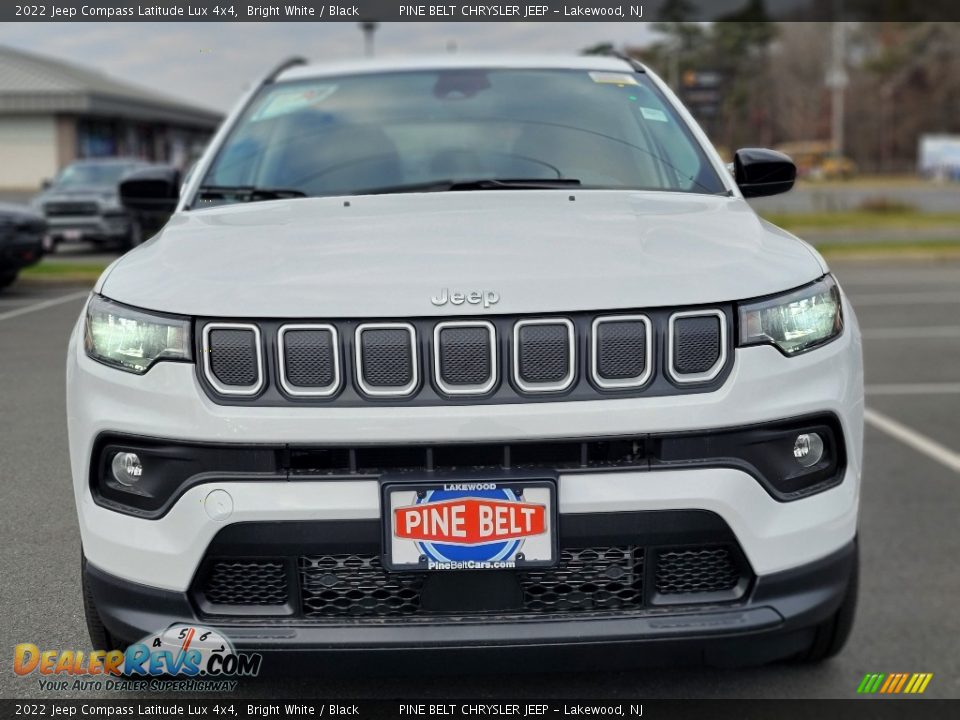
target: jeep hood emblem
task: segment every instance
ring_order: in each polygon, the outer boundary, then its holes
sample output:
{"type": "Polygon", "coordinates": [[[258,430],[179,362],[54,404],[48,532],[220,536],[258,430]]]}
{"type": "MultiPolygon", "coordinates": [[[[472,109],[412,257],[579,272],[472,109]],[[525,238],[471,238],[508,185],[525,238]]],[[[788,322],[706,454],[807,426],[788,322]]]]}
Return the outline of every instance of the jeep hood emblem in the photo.
{"type": "Polygon", "coordinates": [[[431,297],[432,304],[439,307],[449,303],[453,305],[461,305],[467,303],[474,305],[482,304],[484,308],[488,308],[497,303],[500,298],[497,292],[489,290],[452,291],[447,288],[443,288],[437,296],[431,297]]]}

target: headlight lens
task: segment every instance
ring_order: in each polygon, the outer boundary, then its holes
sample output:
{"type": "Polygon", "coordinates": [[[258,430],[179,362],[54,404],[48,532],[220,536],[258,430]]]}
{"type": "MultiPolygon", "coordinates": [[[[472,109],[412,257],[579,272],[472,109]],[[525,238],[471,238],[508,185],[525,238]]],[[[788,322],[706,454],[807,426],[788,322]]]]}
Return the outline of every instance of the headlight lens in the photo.
{"type": "Polygon", "coordinates": [[[132,373],[143,374],[155,363],[162,360],[191,361],[193,357],[191,344],[190,321],[184,318],[159,316],[114,303],[99,296],[94,296],[87,306],[84,340],[84,344],[87,355],[98,361],[132,373]]]}
{"type": "Polygon", "coordinates": [[[739,309],[740,331],[740,345],[774,344],[784,355],[792,356],[830,341],[841,333],[843,326],[840,291],[832,277],[828,275],[818,281],[798,290],[776,297],[741,305],[739,309]]]}

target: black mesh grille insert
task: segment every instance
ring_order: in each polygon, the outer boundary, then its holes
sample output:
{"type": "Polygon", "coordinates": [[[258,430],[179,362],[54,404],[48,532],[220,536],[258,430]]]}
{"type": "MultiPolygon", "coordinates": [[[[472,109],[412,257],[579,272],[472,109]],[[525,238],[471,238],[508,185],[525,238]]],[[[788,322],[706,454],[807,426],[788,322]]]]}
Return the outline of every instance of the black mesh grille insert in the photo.
{"type": "Polygon", "coordinates": [[[287,382],[294,386],[306,388],[323,388],[331,386],[336,380],[335,373],[333,333],[328,330],[319,328],[288,330],[283,334],[285,371],[287,382]]]}
{"type": "Polygon", "coordinates": [[[570,371],[569,359],[570,347],[569,329],[566,325],[560,323],[549,324],[524,325],[519,329],[517,350],[519,378],[526,383],[537,384],[559,383],[567,377],[570,371]]]}
{"type": "MultiPolygon", "coordinates": [[[[643,607],[643,549],[623,546],[562,550],[558,565],[552,568],[518,573],[523,605],[510,612],[518,614],[621,611],[643,607]]],[[[335,555],[303,556],[299,561],[303,615],[309,618],[418,616],[444,614],[423,609],[421,602],[426,573],[386,573],[376,555],[341,554],[335,555]]]]}
{"type": "Polygon", "coordinates": [[[490,380],[492,374],[491,357],[491,339],[489,330],[484,327],[447,327],[440,330],[438,334],[439,346],[436,350],[439,354],[440,378],[447,386],[473,386],[482,385],[490,380]]]}
{"type": "Polygon", "coordinates": [[[737,585],[741,577],[741,570],[730,549],[726,547],[658,550],[656,568],[656,591],[661,595],[718,592],[732,589],[737,585]]]}
{"type": "Polygon", "coordinates": [[[216,380],[225,386],[248,387],[256,384],[258,379],[257,358],[258,351],[255,333],[250,329],[218,328],[210,330],[208,338],[211,371],[216,380]]]}
{"type": "Polygon", "coordinates": [[[334,555],[305,556],[300,558],[299,567],[304,617],[363,617],[402,616],[416,613],[420,607],[420,596],[424,578],[423,574],[404,573],[388,574],[381,566],[379,557],[375,555],[338,554],[334,555]]]}
{"type": "Polygon", "coordinates": [[[675,320],[673,345],[674,361],[674,370],[681,374],[693,374],[706,372],[712,368],[721,355],[721,320],[717,316],[682,317],[675,320]]]}
{"type": "Polygon", "coordinates": [[[376,388],[403,388],[413,381],[413,352],[411,335],[407,330],[399,328],[376,328],[361,331],[361,342],[362,374],[364,382],[369,386],[376,388]]]}
{"type": "Polygon", "coordinates": [[[641,548],[621,546],[562,550],[559,565],[554,568],[526,573],[521,582],[524,593],[524,608],[533,612],[560,612],[626,610],[643,606],[643,570],[644,554],[641,548]]]}
{"type": "Polygon", "coordinates": [[[283,560],[233,560],[221,559],[212,563],[201,591],[208,602],[215,605],[240,605],[245,606],[284,605],[288,599],[288,586],[283,560]]]}
{"type": "Polygon", "coordinates": [[[644,374],[646,367],[646,325],[640,321],[610,321],[597,324],[597,373],[603,380],[623,380],[637,378],[644,374]]]}

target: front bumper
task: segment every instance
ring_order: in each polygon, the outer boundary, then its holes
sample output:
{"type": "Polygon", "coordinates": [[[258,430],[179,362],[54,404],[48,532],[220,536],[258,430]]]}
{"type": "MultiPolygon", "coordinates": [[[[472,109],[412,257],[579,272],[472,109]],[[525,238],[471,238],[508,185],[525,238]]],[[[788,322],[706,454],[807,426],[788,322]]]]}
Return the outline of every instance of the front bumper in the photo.
{"type": "Polygon", "coordinates": [[[433,622],[312,623],[274,618],[212,619],[199,617],[187,593],[161,590],[124,581],[87,563],[85,579],[107,629],[122,642],[132,642],[177,622],[197,623],[222,631],[239,650],[266,653],[266,671],[277,668],[274,661],[303,660],[306,654],[342,671],[382,661],[394,670],[406,655],[416,654],[417,670],[467,669],[473,664],[489,668],[501,652],[508,651],[512,666],[522,668],[524,661],[549,661],[550,668],[588,668],[615,663],[625,667],[690,662],[723,665],[757,664],[795,655],[811,645],[817,625],[828,619],[841,606],[856,570],[856,543],[854,539],[824,558],[801,567],[756,578],[747,594],[733,604],[661,608],[614,616],[540,616],[520,619],[494,615],[466,621],[438,618],[433,622]]]}

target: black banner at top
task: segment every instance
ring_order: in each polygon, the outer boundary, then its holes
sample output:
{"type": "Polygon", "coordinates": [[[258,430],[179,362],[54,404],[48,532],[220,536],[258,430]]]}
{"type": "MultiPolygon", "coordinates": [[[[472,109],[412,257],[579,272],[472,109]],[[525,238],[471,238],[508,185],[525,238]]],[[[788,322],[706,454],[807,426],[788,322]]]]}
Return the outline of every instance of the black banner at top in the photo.
{"type": "Polygon", "coordinates": [[[667,21],[941,21],[960,20],[960,3],[955,0],[701,0],[684,0],[682,16],[677,15],[677,3],[666,0],[579,0],[487,0],[483,2],[403,2],[399,0],[361,0],[349,1],[311,0],[235,2],[231,0],[146,0],[142,2],[118,0],[53,0],[33,3],[7,2],[0,4],[0,20],[42,22],[61,21],[112,22],[161,21],[253,22],[462,21],[511,21],[516,22],[609,21],[644,22],[667,21]]]}

